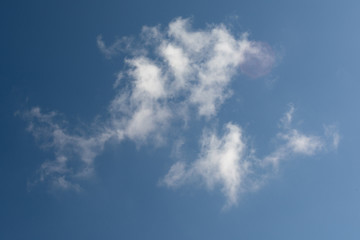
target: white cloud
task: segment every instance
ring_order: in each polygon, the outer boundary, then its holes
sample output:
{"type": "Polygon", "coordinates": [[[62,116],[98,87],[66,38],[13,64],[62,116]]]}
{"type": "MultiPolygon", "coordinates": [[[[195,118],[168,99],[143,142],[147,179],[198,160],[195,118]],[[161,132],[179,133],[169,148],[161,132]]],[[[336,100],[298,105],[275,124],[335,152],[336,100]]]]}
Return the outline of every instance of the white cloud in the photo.
{"type": "MultiPolygon", "coordinates": [[[[126,78],[132,80],[127,88],[120,90],[110,106],[111,120],[112,124],[110,128],[114,130],[119,139],[127,137],[138,142],[144,142],[150,137],[162,141],[162,134],[168,127],[173,119],[190,119],[189,113],[195,110],[198,116],[204,116],[208,119],[216,115],[218,109],[231,92],[228,86],[234,75],[241,70],[241,66],[246,63],[250,56],[257,56],[267,62],[260,63],[259,67],[271,67],[274,61],[274,55],[263,51],[262,44],[248,40],[247,33],[238,38],[234,37],[224,25],[215,25],[205,30],[192,30],[188,19],[178,18],[171,22],[166,30],[162,31],[159,26],[153,27],[144,27],[142,35],[145,41],[142,45],[143,50],[138,48],[131,58],[128,58],[125,62],[128,68],[120,73],[115,85],[122,79],[126,78]]],[[[103,51],[102,44],[99,49],[103,51]]]]}
{"type": "Polygon", "coordinates": [[[276,169],[279,166],[280,162],[289,158],[295,154],[305,155],[310,156],[325,149],[326,144],[326,138],[318,136],[309,134],[304,134],[299,130],[292,127],[293,116],[295,111],[294,105],[290,104],[289,109],[284,115],[280,121],[281,123],[280,127],[282,130],[277,134],[277,138],[281,143],[275,151],[264,158],[264,165],[271,163],[276,169]]]}
{"type": "Polygon", "coordinates": [[[170,43],[162,43],[164,44],[159,47],[160,52],[163,56],[170,68],[171,73],[173,74],[176,80],[173,84],[175,85],[171,87],[176,90],[181,90],[187,87],[188,82],[187,81],[188,74],[190,74],[191,68],[189,65],[190,60],[188,58],[185,54],[182,48],[176,46],[170,43]]]}
{"type": "Polygon", "coordinates": [[[316,136],[308,135],[309,136],[300,133],[296,130],[293,130],[293,131],[289,133],[282,136],[284,139],[288,141],[287,145],[291,151],[295,153],[299,153],[307,155],[312,155],[323,147],[323,144],[320,138],[316,136]]]}
{"type": "MultiPolygon", "coordinates": [[[[141,50],[137,49],[138,54],[126,61],[130,69],[124,73],[119,74],[122,76],[126,75],[134,80],[135,85],[132,89],[132,95],[147,93],[157,99],[161,98],[170,101],[176,97],[178,105],[182,104],[188,107],[196,107],[199,116],[211,117],[216,115],[218,108],[230,94],[229,84],[235,74],[242,71],[247,74],[249,64],[260,77],[271,68],[275,60],[274,55],[263,43],[248,40],[248,34],[242,34],[240,38],[236,38],[223,24],[215,25],[205,30],[192,30],[190,24],[190,20],[179,18],[171,22],[166,30],[162,32],[159,27],[145,27],[142,34],[148,37],[143,45],[145,49],[141,50]],[[153,52],[156,60],[149,60],[148,52],[153,52]],[[179,101],[180,97],[184,99],[179,101]]],[[[103,43],[98,46],[103,51],[103,43]]]]}
{"type": "Polygon", "coordinates": [[[174,188],[181,186],[188,183],[204,183],[209,190],[219,185],[226,198],[226,202],[225,207],[229,207],[237,203],[239,197],[242,192],[256,190],[261,187],[273,172],[277,170],[281,161],[288,160],[295,155],[301,155],[310,156],[325,149],[326,144],[326,135],[334,135],[332,130],[327,130],[324,137],[304,134],[290,126],[293,119],[293,114],[295,110],[294,106],[291,104],[288,112],[286,112],[281,120],[281,130],[277,135],[277,139],[281,143],[276,146],[274,151],[263,158],[254,156],[256,151],[247,145],[240,127],[231,123],[226,124],[226,131],[220,139],[214,132],[209,132],[204,135],[201,142],[201,151],[198,159],[188,164],[183,161],[176,162],[162,180],[162,183],[169,187],[174,188]]]}
{"type": "MultiPolygon", "coordinates": [[[[109,59],[122,52],[127,52],[128,56],[124,60],[125,66],[123,71],[118,72],[114,86],[116,93],[108,108],[110,118],[95,123],[95,130],[84,130],[85,134],[78,134],[70,131],[55,112],[44,113],[37,107],[23,114],[29,124],[28,129],[44,148],[52,149],[54,158],[43,163],[40,168],[40,181],[49,181],[57,188],[80,190],[78,180],[91,176],[94,171],[94,161],[103,150],[105,143],[111,139],[115,139],[120,142],[124,139],[130,139],[139,144],[150,142],[155,145],[165,144],[166,134],[170,127],[179,127],[182,120],[186,125],[191,119],[205,119],[205,124],[210,119],[216,117],[219,109],[226,99],[231,96],[233,90],[229,88],[231,82],[237,74],[242,73],[252,78],[263,76],[269,72],[275,61],[274,53],[266,43],[250,40],[247,32],[236,36],[224,24],[213,24],[204,29],[192,29],[190,19],[176,18],[164,30],[160,26],[152,27],[144,26],[138,42],[125,37],[108,46],[104,42],[100,34],[97,39],[98,49],[109,59]]],[[[161,182],[169,187],[178,187],[186,183],[199,181],[209,189],[215,189],[219,187],[226,198],[226,206],[231,206],[237,203],[240,193],[259,187],[263,177],[255,170],[279,165],[279,163],[295,154],[312,155],[324,149],[327,144],[324,138],[312,135],[307,135],[292,127],[294,108],[291,104],[290,109],[281,120],[282,126],[277,138],[280,143],[271,154],[263,158],[254,157],[255,152],[246,143],[241,127],[233,123],[228,123],[222,136],[218,136],[215,131],[205,131],[201,141],[201,150],[197,159],[192,162],[179,161],[173,165],[161,182]]],[[[339,135],[335,128],[328,127],[325,134],[332,139],[332,145],[336,148],[339,141],[339,135]]],[[[186,140],[182,139],[178,141],[174,154],[180,156],[180,148],[186,140]]]]}
{"type": "Polygon", "coordinates": [[[239,38],[234,37],[228,29],[223,25],[214,25],[210,28],[206,30],[195,31],[191,29],[190,23],[189,19],[183,19],[179,18],[169,24],[168,34],[171,39],[162,40],[163,44],[160,48],[169,65],[170,71],[175,75],[174,86],[187,86],[187,91],[189,91],[189,102],[198,108],[198,115],[203,116],[210,117],[215,115],[218,108],[230,94],[227,88],[234,75],[240,71],[247,73],[246,68],[246,63],[253,58],[257,58],[259,64],[253,64],[254,70],[258,72],[260,77],[264,71],[260,68],[271,68],[274,62],[274,55],[269,51],[265,51],[262,43],[247,40],[249,35],[245,33],[239,38]],[[186,75],[188,81],[184,80],[186,75]]]}
{"type": "Polygon", "coordinates": [[[171,168],[168,174],[164,178],[163,183],[170,187],[176,187],[199,177],[210,190],[219,185],[227,200],[227,206],[231,206],[237,202],[238,194],[243,187],[243,181],[248,173],[248,168],[250,164],[245,157],[246,145],[243,138],[241,128],[234,124],[228,123],[226,126],[226,133],[220,138],[213,132],[206,132],[203,137],[201,143],[202,146],[199,158],[188,166],[187,166],[182,162],[175,163],[171,168]]]}
{"type": "Polygon", "coordinates": [[[264,164],[268,164],[270,163],[276,168],[279,166],[280,162],[289,158],[294,154],[299,154],[311,156],[318,152],[322,150],[325,145],[324,139],[318,136],[301,134],[302,133],[295,129],[293,129],[286,133],[278,133],[278,138],[286,143],[281,144],[275,151],[264,158],[264,164]]]}

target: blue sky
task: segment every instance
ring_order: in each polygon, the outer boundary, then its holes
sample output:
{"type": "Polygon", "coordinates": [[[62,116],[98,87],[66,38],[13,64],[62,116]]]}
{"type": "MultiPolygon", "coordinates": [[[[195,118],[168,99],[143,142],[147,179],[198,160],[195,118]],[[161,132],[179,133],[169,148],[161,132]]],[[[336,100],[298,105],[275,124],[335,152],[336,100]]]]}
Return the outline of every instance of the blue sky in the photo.
{"type": "Polygon", "coordinates": [[[360,113],[357,109],[360,71],[358,65],[360,35],[357,29],[359,4],[354,1],[225,1],[76,1],[1,1],[0,23],[2,31],[0,61],[1,103],[0,208],[0,239],[341,239],[359,239],[360,165],[357,157],[360,113]]]}

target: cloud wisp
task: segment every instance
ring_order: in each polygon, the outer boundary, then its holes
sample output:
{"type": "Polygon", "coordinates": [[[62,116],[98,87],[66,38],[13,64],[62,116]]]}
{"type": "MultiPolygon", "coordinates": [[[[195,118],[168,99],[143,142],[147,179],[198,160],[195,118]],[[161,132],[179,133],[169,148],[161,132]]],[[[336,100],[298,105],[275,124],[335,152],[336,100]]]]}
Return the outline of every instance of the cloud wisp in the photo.
{"type": "MultiPolygon", "coordinates": [[[[124,37],[109,45],[105,44],[100,34],[97,39],[98,48],[108,60],[122,52],[128,54],[124,60],[125,70],[118,72],[114,86],[115,95],[108,107],[108,116],[105,120],[96,122],[85,134],[77,134],[70,131],[55,112],[45,113],[37,107],[21,114],[29,123],[28,129],[44,148],[51,149],[55,157],[43,163],[39,170],[39,181],[48,181],[57,188],[81,190],[79,181],[94,174],[94,161],[103,150],[106,143],[111,140],[120,142],[127,138],[141,145],[150,142],[155,145],[164,145],[170,128],[179,128],[191,121],[202,121],[206,125],[210,119],[216,119],[218,111],[224,103],[233,93],[230,84],[236,75],[243,74],[251,78],[258,78],[268,73],[276,61],[274,53],[267,43],[250,40],[247,32],[236,36],[224,24],[214,24],[202,29],[193,29],[189,19],[178,18],[171,21],[164,29],[160,26],[150,27],[144,26],[138,39],[124,37]]],[[[210,189],[219,187],[226,198],[226,206],[231,206],[237,203],[240,193],[257,187],[262,177],[257,175],[256,168],[277,168],[280,162],[294,154],[312,155],[327,147],[323,137],[306,135],[290,126],[295,108],[291,107],[282,120],[282,129],[276,137],[282,142],[271,154],[261,159],[254,157],[254,150],[249,148],[242,128],[234,123],[236,119],[224,125],[224,133],[219,136],[215,130],[203,130],[199,156],[192,163],[178,162],[174,164],[161,182],[168,187],[178,187],[189,182],[200,182],[210,189]]],[[[339,137],[335,127],[326,127],[326,136],[333,138],[333,146],[337,148],[339,137]]]]}
{"type": "Polygon", "coordinates": [[[51,149],[54,154],[54,159],[46,161],[40,166],[39,173],[39,179],[35,182],[47,180],[56,188],[67,189],[72,189],[77,191],[81,190],[78,180],[90,177],[95,173],[93,166],[95,157],[103,150],[105,142],[112,138],[112,133],[104,129],[100,129],[92,135],[88,136],[69,134],[64,123],[56,112],[42,113],[40,108],[36,107],[21,114],[28,123],[27,131],[31,133],[44,149],[51,149]]]}
{"type": "Polygon", "coordinates": [[[211,190],[218,185],[226,198],[225,208],[236,205],[241,194],[247,191],[253,191],[259,189],[271,175],[277,172],[280,163],[291,158],[295,155],[300,155],[311,156],[323,150],[334,142],[338,142],[338,134],[336,128],[332,126],[331,135],[327,127],[323,136],[317,136],[309,134],[305,134],[291,126],[295,108],[291,105],[289,111],[285,113],[281,121],[280,131],[276,137],[279,142],[272,153],[262,158],[255,156],[256,150],[249,146],[246,141],[242,128],[236,124],[230,123],[226,123],[224,134],[219,137],[214,131],[210,132],[206,131],[201,140],[201,150],[198,158],[194,161],[190,163],[179,161],[174,164],[166,175],[160,182],[170,188],[176,188],[189,183],[202,185],[211,190]]]}

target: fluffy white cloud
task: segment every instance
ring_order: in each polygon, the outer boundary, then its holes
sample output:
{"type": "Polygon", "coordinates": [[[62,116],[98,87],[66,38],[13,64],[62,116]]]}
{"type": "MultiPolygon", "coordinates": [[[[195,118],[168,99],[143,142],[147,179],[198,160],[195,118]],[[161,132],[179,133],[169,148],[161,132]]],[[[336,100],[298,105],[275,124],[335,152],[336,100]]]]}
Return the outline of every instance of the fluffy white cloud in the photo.
{"type": "Polygon", "coordinates": [[[163,183],[170,187],[175,187],[198,178],[199,176],[203,183],[204,182],[207,188],[212,189],[217,186],[220,185],[223,192],[227,199],[227,206],[231,206],[237,202],[238,192],[244,188],[243,182],[249,171],[250,162],[246,159],[246,145],[243,138],[241,128],[235,124],[229,123],[226,126],[226,131],[220,139],[214,132],[205,132],[201,142],[201,152],[198,159],[196,160],[188,166],[183,162],[178,162],[173,165],[168,173],[163,180],[163,183]]]}
{"type": "MultiPolygon", "coordinates": [[[[205,30],[192,30],[189,19],[178,18],[171,22],[166,29],[162,31],[159,26],[155,27],[144,27],[142,33],[144,40],[143,44],[139,44],[134,47],[127,45],[127,49],[134,54],[126,60],[127,69],[119,73],[115,85],[117,87],[122,79],[130,80],[128,86],[120,90],[110,105],[109,110],[111,114],[111,126],[109,127],[120,140],[127,137],[138,142],[144,142],[150,137],[154,139],[159,143],[163,140],[162,134],[168,127],[173,119],[190,119],[189,112],[195,111],[198,116],[204,116],[208,118],[215,116],[219,107],[230,94],[229,84],[235,74],[242,70],[246,63],[255,57],[259,64],[252,65],[259,67],[258,72],[263,73],[263,68],[271,68],[275,60],[271,51],[264,51],[265,47],[262,43],[248,40],[248,36],[245,32],[240,38],[236,38],[223,24],[215,25],[205,30]]],[[[118,40],[107,48],[100,35],[98,42],[100,50],[107,56],[113,56],[118,52],[122,41],[118,40]]]]}
{"type": "MultiPolygon", "coordinates": [[[[232,95],[232,89],[228,88],[235,75],[242,73],[252,78],[263,76],[270,71],[275,61],[274,53],[266,43],[250,40],[248,34],[234,35],[224,24],[215,24],[199,30],[192,29],[190,19],[176,18],[166,28],[144,26],[139,41],[125,37],[107,46],[100,35],[97,39],[97,45],[106,58],[111,58],[123,51],[129,54],[124,60],[125,70],[118,72],[114,86],[116,93],[108,108],[109,118],[95,123],[95,130],[84,130],[85,134],[77,134],[70,131],[55,112],[43,113],[38,107],[22,114],[29,123],[28,129],[44,148],[52,149],[54,158],[43,163],[40,168],[40,181],[49,180],[56,188],[81,190],[77,180],[93,175],[95,158],[102,152],[106,142],[112,139],[120,142],[124,139],[129,139],[141,144],[151,141],[155,145],[163,144],[169,127],[179,127],[181,120],[186,123],[192,119],[208,120],[217,116],[217,112],[226,99],[232,95]]],[[[281,142],[272,153],[261,159],[253,157],[254,151],[247,146],[241,127],[232,123],[225,124],[225,133],[219,137],[215,131],[205,131],[201,139],[201,150],[197,159],[189,163],[181,161],[174,164],[162,181],[167,187],[177,187],[190,182],[198,181],[210,189],[220,188],[227,200],[225,206],[231,206],[237,203],[240,193],[257,187],[263,177],[257,175],[256,169],[278,166],[280,162],[294,154],[312,155],[324,149],[327,144],[323,137],[306,135],[291,127],[294,108],[292,105],[282,120],[282,129],[277,138],[281,142]]],[[[334,127],[326,127],[326,134],[335,148],[339,142],[339,135],[334,127]]],[[[177,144],[182,144],[186,139],[177,144]]]]}
{"type": "Polygon", "coordinates": [[[249,41],[246,33],[239,38],[235,37],[223,24],[213,25],[204,30],[192,30],[189,19],[178,18],[173,21],[163,30],[159,27],[143,27],[140,42],[125,36],[112,44],[106,45],[100,34],[97,39],[97,45],[106,58],[111,58],[121,52],[126,52],[130,54],[125,60],[126,69],[118,73],[114,88],[118,87],[121,81],[126,81],[128,85],[119,90],[109,106],[110,118],[98,125],[96,134],[90,131],[83,135],[74,134],[67,130],[61,122],[57,121],[57,115],[53,112],[48,114],[42,112],[37,107],[22,115],[29,121],[29,131],[38,139],[42,139],[42,145],[54,149],[54,159],[45,162],[40,168],[41,180],[50,179],[59,186],[69,188],[71,181],[76,177],[90,175],[93,171],[93,161],[102,150],[106,141],[112,138],[120,141],[127,138],[142,144],[151,138],[155,144],[161,144],[164,140],[164,134],[174,119],[185,120],[190,119],[193,111],[196,115],[208,118],[215,116],[219,107],[230,94],[228,87],[234,75],[246,68],[247,61],[259,60],[256,64],[251,63],[252,67],[258,68],[259,76],[265,71],[261,68],[271,68],[275,60],[273,54],[269,51],[264,51],[265,45],[259,42],[249,41]]]}
{"type": "MultiPolygon", "coordinates": [[[[143,32],[147,42],[142,45],[146,48],[141,50],[137,46],[135,56],[126,60],[130,70],[120,73],[120,76],[127,76],[133,80],[134,84],[131,89],[131,96],[134,102],[143,100],[142,94],[147,95],[157,101],[164,100],[172,102],[176,98],[176,105],[196,109],[199,116],[211,117],[216,115],[218,108],[231,93],[228,87],[234,75],[240,72],[247,74],[252,71],[259,77],[270,70],[275,61],[275,56],[266,44],[249,40],[246,32],[238,39],[222,24],[212,26],[205,30],[192,30],[189,19],[178,18],[171,22],[166,30],[162,32],[159,27],[144,27],[143,32]],[[149,51],[154,54],[153,60],[149,59],[149,51]]],[[[101,40],[99,46],[106,56],[111,55],[117,52],[113,47],[106,48],[101,40]]]]}
{"type": "Polygon", "coordinates": [[[205,183],[206,188],[213,189],[216,185],[220,187],[226,198],[226,203],[225,207],[229,207],[237,203],[240,193],[247,191],[251,191],[259,188],[272,173],[277,170],[281,161],[289,159],[294,155],[312,155],[324,149],[327,144],[327,136],[331,134],[332,142],[337,141],[337,133],[334,127],[330,130],[326,130],[325,137],[304,134],[290,126],[293,119],[294,108],[291,104],[289,111],[285,113],[281,121],[281,130],[276,136],[281,143],[275,147],[273,152],[263,158],[259,158],[254,155],[255,150],[250,148],[246,143],[241,128],[235,124],[231,123],[226,124],[226,131],[220,139],[214,132],[207,132],[203,137],[201,143],[201,151],[198,159],[189,164],[182,161],[176,162],[162,180],[162,183],[171,188],[175,188],[187,183],[205,183]]]}

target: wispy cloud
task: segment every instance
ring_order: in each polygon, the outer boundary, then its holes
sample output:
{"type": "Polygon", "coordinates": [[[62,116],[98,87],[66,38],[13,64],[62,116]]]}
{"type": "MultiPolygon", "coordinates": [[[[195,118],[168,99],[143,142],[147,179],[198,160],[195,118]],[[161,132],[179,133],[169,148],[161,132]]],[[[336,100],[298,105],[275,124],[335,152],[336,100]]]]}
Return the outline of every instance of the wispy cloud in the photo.
{"type": "Polygon", "coordinates": [[[278,170],[279,165],[281,161],[288,160],[297,155],[301,155],[310,156],[325,149],[329,142],[338,142],[338,134],[336,129],[333,125],[330,131],[327,127],[324,136],[317,136],[308,134],[304,134],[291,126],[295,109],[293,105],[290,105],[289,111],[285,113],[281,120],[280,131],[277,135],[277,140],[281,142],[275,146],[275,150],[271,153],[263,158],[255,156],[256,150],[250,147],[245,140],[243,131],[240,126],[232,123],[227,123],[225,127],[225,132],[222,137],[218,137],[214,132],[205,132],[201,142],[201,149],[198,159],[189,164],[182,161],[176,162],[161,181],[161,183],[171,188],[176,188],[188,183],[204,185],[210,190],[219,185],[226,198],[226,202],[225,207],[229,207],[237,203],[241,193],[248,191],[252,191],[260,188],[271,175],[278,170]]]}
{"type": "Polygon", "coordinates": [[[40,108],[36,107],[29,111],[23,112],[22,117],[28,122],[28,126],[27,130],[31,133],[43,148],[52,150],[54,154],[54,159],[44,162],[39,169],[39,181],[49,180],[53,186],[65,189],[72,189],[79,190],[80,186],[75,182],[77,180],[89,177],[93,174],[93,165],[95,157],[102,151],[105,143],[113,135],[107,131],[104,130],[99,126],[98,132],[90,136],[82,136],[68,133],[64,123],[56,112],[44,113],[41,112],[40,108]]]}
{"type": "Polygon", "coordinates": [[[205,184],[207,188],[212,189],[219,185],[227,200],[227,206],[230,206],[236,203],[238,198],[238,192],[247,186],[244,183],[249,172],[250,163],[247,158],[246,153],[247,150],[245,142],[242,135],[242,129],[238,126],[229,122],[225,127],[225,132],[223,136],[219,137],[213,132],[205,131],[201,141],[201,152],[198,159],[188,165],[183,162],[176,162],[171,168],[168,174],[164,177],[163,182],[166,185],[170,187],[176,187],[190,181],[190,182],[195,181],[198,179],[205,184]]]}
{"type": "MultiPolygon", "coordinates": [[[[326,150],[326,147],[329,146],[329,141],[333,141],[333,135],[329,135],[326,131],[323,136],[318,136],[310,134],[304,134],[299,130],[292,127],[293,116],[295,110],[294,106],[290,103],[289,111],[286,112],[283,117],[280,121],[281,123],[280,127],[281,131],[277,135],[277,140],[281,143],[279,147],[273,152],[264,158],[263,164],[270,164],[277,168],[280,162],[289,158],[295,154],[300,154],[310,156],[315,154],[323,150],[326,150]]],[[[334,127],[332,132],[336,135],[338,130],[334,127]]]]}
{"type": "MultiPolygon", "coordinates": [[[[276,61],[274,53],[269,45],[262,42],[250,40],[248,33],[234,34],[223,24],[213,24],[203,29],[193,29],[190,19],[176,18],[165,27],[158,26],[152,27],[144,26],[139,38],[122,38],[107,46],[100,34],[97,39],[98,49],[109,59],[120,53],[126,53],[124,70],[118,72],[114,86],[116,93],[108,108],[108,115],[105,120],[94,123],[95,127],[90,128],[80,135],[71,131],[55,112],[45,113],[36,107],[22,114],[29,124],[28,129],[44,148],[51,149],[54,154],[54,158],[43,163],[39,170],[39,181],[50,181],[55,187],[80,190],[79,180],[91,176],[94,172],[94,161],[103,150],[105,145],[110,139],[120,142],[125,139],[129,139],[139,144],[151,143],[155,145],[164,145],[169,129],[185,125],[192,120],[200,120],[206,124],[209,120],[216,117],[220,108],[233,93],[229,86],[235,75],[244,74],[252,78],[260,77],[268,73],[276,61]]],[[[255,188],[260,180],[255,169],[278,166],[281,161],[288,158],[293,154],[312,155],[324,149],[326,144],[321,136],[306,135],[291,127],[294,109],[292,105],[281,121],[281,130],[276,138],[282,143],[272,153],[260,160],[254,157],[254,151],[247,145],[242,128],[236,124],[229,122],[224,127],[224,133],[219,137],[216,130],[204,130],[199,157],[189,164],[181,161],[174,164],[162,181],[167,187],[177,187],[190,182],[198,181],[210,189],[220,188],[226,198],[226,206],[231,206],[237,203],[240,193],[255,188]]],[[[333,146],[337,148],[339,137],[335,127],[327,127],[326,136],[333,138],[333,146]]],[[[180,147],[187,139],[182,139],[176,143],[180,147]]],[[[174,154],[179,155],[179,147],[174,154]]]]}
{"type": "Polygon", "coordinates": [[[132,43],[132,39],[128,37],[124,37],[120,39],[118,39],[113,43],[109,46],[107,46],[103,40],[103,39],[102,35],[98,35],[97,38],[97,45],[102,54],[107,58],[110,59],[115,56],[122,52],[126,52],[130,47],[132,43]]]}

